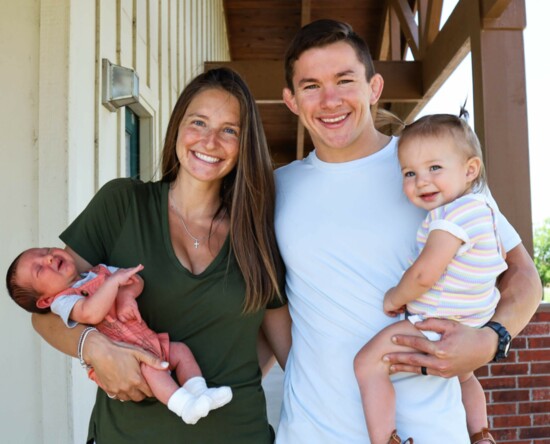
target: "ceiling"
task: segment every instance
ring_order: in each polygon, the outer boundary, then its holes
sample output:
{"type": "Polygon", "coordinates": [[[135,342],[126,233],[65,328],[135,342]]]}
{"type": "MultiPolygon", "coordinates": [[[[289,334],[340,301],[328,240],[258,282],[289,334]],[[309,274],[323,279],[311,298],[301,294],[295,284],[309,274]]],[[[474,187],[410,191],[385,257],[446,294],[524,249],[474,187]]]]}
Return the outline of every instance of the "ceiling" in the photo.
{"type": "MultiPolygon", "coordinates": [[[[280,98],[284,85],[283,62],[285,50],[293,37],[302,25],[321,18],[332,18],[349,23],[359,35],[363,37],[371,49],[375,62],[385,60],[401,61],[408,47],[407,38],[415,29],[414,17],[417,1],[430,7],[426,14],[439,28],[442,0],[332,0],[224,0],[230,54],[233,68],[240,72],[249,84],[258,102],[269,144],[276,164],[283,164],[307,154],[313,147],[306,131],[299,127],[297,119],[286,107],[280,98]],[[391,17],[398,26],[390,26],[391,17]],[[392,30],[395,37],[391,40],[392,30]]],[[[391,78],[396,70],[385,70],[377,63],[376,68],[386,79],[384,106],[389,107],[394,102],[415,102],[414,106],[409,106],[405,114],[412,112],[423,99],[419,67],[414,68],[414,61],[411,65],[407,82],[399,78],[394,83],[401,85],[412,82],[409,97],[403,90],[400,97],[391,98],[392,84],[391,78]]]]}

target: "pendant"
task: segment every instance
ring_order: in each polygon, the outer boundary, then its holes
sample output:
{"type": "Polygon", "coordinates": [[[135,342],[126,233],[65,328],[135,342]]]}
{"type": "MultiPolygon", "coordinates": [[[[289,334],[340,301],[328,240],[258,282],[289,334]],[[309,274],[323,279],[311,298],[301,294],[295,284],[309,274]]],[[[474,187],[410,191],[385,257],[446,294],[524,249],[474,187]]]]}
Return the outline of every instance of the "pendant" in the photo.
{"type": "Polygon", "coordinates": [[[197,239],[195,239],[194,244],[194,248],[197,249],[198,249],[199,245],[199,243],[197,239]]]}

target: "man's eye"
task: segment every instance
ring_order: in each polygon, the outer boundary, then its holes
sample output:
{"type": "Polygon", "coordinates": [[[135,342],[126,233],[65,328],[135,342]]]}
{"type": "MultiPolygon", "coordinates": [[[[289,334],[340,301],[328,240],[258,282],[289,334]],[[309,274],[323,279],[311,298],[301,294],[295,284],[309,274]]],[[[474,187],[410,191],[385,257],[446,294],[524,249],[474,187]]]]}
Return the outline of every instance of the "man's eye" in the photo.
{"type": "Polygon", "coordinates": [[[319,87],[315,84],[308,84],[310,85],[305,85],[303,89],[306,90],[311,90],[316,89],[319,87]]]}

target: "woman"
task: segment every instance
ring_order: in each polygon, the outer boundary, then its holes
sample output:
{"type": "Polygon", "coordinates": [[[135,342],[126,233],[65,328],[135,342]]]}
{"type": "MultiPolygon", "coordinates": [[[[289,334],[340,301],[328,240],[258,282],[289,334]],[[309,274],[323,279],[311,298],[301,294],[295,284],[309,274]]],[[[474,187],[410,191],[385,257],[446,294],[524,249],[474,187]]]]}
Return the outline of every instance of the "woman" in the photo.
{"type": "MultiPolygon", "coordinates": [[[[97,263],[107,263],[125,267],[139,263],[144,265],[145,288],[138,301],[143,320],[156,332],[168,332],[172,341],[184,341],[192,350],[210,386],[230,385],[235,395],[229,404],[211,413],[194,425],[187,425],[155,399],[142,399],[152,394],[139,373],[140,361],[162,369],[160,361],[140,350],[116,346],[97,332],[88,333],[82,352],[83,361],[93,367],[101,383],[114,399],[99,389],[91,419],[88,439],[99,444],[108,443],[271,443],[274,433],[268,425],[257,354],[257,337],[265,335],[283,366],[290,342],[289,328],[280,329],[280,323],[288,321],[288,312],[282,301],[283,266],[276,246],[273,228],[274,188],[271,163],[257,107],[245,83],[235,72],[221,67],[199,75],[184,90],[177,102],[168,125],[162,156],[162,180],[146,183],[127,179],[117,179],[105,185],[82,213],[61,236],[82,271],[97,263]],[[273,327],[279,325],[276,338],[273,327]]],[[[82,327],[69,332],[49,315],[33,315],[34,326],[54,347],[74,356],[82,327]]]]}

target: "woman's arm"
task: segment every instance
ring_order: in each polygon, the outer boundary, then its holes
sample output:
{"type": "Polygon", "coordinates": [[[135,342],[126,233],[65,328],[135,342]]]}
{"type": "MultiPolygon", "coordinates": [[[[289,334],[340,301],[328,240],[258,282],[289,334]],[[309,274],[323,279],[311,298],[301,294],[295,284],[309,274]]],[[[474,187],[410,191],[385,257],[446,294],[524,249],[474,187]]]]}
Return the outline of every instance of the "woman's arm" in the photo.
{"type": "MultiPolygon", "coordinates": [[[[263,342],[264,350],[259,350],[259,357],[269,364],[265,357],[269,357],[273,352],[279,364],[284,370],[291,345],[291,320],[287,304],[279,308],[266,310],[266,313],[261,328],[265,338],[263,342]],[[268,347],[267,351],[264,347],[268,347]]],[[[258,340],[259,347],[262,345],[260,340],[258,340]]]]}
{"type": "MultiPolygon", "coordinates": [[[[144,363],[158,369],[165,369],[162,361],[151,354],[135,347],[124,344],[115,344],[106,337],[98,332],[93,332],[88,335],[82,351],[84,361],[93,367],[98,378],[109,393],[117,395],[118,399],[139,401],[153,395],[141,375],[140,363],[144,363]]],[[[33,327],[48,343],[58,350],[73,357],[77,356],[77,349],[80,336],[85,326],[79,325],[71,329],[67,328],[59,317],[53,314],[32,314],[33,327]]],[[[91,265],[67,246],[66,250],[74,257],[79,272],[90,269],[91,265]]]]}
{"type": "MultiPolygon", "coordinates": [[[[395,336],[395,343],[415,348],[420,353],[399,353],[388,355],[388,360],[393,364],[391,368],[392,372],[399,372],[403,371],[420,373],[422,366],[428,367],[428,374],[450,377],[476,369],[491,361],[495,355],[498,343],[498,336],[491,328],[471,328],[451,320],[430,319],[415,325],[421,329],[437,331],[443,335],[440,341],[432,342],[424,338],[399,335],[395,336]]],[[[508,267],[499,281],[498,286],[502,297],[492,318],[506,327],[512,336],[516,336],[527,324],[535,312],[541,300],[542,286],[533,262],[522,243],[508,252],[506,259],[508,267]]]]}

